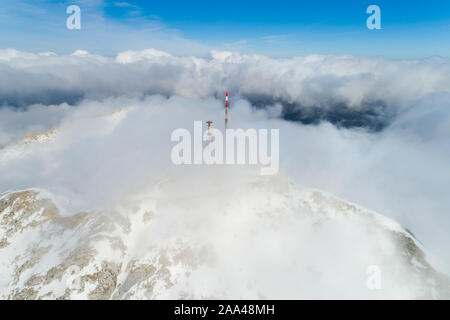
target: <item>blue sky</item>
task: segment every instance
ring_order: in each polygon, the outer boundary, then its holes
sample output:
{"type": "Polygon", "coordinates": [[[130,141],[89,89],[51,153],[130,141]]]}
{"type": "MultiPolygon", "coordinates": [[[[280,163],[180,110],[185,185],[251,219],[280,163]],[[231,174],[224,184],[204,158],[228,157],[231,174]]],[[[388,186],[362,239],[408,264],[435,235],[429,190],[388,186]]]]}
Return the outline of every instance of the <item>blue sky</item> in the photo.
{"type": "Polygon", "coordinates": [[[170,1],[148,1],[140,0],[118,1],[91,0],[65,1],[41,0],[2,0],[0,4],[0,47],[32,51],[52,51],[60,53],[70,52],[76,49],[83,49],[96,53],[113,55],[118,52],[129,49],[137,50],[151,47],[182,55],[202,55],[212,49],[233,50],[245,53],[258,53],[272,56],[285,57],[315,53],[324,54],[349,54],[369,56],[385,56],[391,58],[422,58],[436,55],[450,58],[450,0],[388,0],[358,0],[335,1],[328,0],[306,1],[268,0],[252,1],[170,1]],[[67,16],[65,9],[70,4],[79,4],[82,14],[82,30],[66,30],[65,23],[67,16]],[[381,9],[381,30],[370,30],[365,26],[368,15],[365,8],[376,3],[381,9]]]}

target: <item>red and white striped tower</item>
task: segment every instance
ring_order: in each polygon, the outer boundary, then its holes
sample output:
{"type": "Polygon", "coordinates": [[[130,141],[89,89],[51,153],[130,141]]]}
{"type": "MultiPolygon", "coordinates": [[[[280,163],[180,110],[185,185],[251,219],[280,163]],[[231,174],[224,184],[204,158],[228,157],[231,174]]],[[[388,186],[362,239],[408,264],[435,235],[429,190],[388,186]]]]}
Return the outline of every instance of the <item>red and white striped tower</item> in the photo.
{"type": "Polygon", "coordinates": [[[225,105],[226,108],[225,113],[225,128],[227,128],[228,120],[228,92],[226,92],[225,105]]]}

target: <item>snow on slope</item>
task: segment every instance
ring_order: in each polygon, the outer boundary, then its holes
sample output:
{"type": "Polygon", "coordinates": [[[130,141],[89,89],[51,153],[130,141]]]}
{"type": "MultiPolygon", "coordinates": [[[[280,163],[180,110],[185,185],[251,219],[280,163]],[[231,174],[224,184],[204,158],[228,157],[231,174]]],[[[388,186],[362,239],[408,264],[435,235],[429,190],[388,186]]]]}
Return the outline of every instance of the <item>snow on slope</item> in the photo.
{"type": "MultiPolygon", "coordinates": [[[[17,189],[0,195],[0,299],[81,299],[248,298],[298,299],[306,298],[450,298],[449,280],[434,270],[427,261],[424,249],[411,233],[395,222],[378,214],[318,190],[311,190],[294,183],[283,175],[264,177],[258,175],[259,169],[254,167],[172,166],[164,156],[169,154],[170,128],[163,129],[167,121],[163,112],[167,107],[123,107],[122,103],[111,100],[102,107],[81,106],[54,131],[25,138],[0,150],[0,161],[6,188],[20,178],[17,189]],[[369,290],[367,269],[376,265],[381,272],[381,290],[369,290]],[[30,166],[37,157],[38,165],[30,166]],[[15,174],[5,178],[11,170],[15,174]],[[34,186],[44,189],[29,189],[34,186]]],[[[180,115],[174,126],[192,124],[191,119],[177,108],[185,102],[169,98],[170,115],[180,115]]],[[[193,119],[203,119],[203,115],[192,106],[193,119]]],[[[207,108],[214,101],[206,101],[198,107],[213,112],[207,108]]],[[[163,98],[155,97],[156,103],[163,98]]]]}
{"type": "Polygon", "coordinates": [[[45,143],[54,140],[58,134],[58,130],[52,130],[44,132],[26,135],[17,143],[9,145],[8,144],[0,154],[0,163],[4,163],[19,157],[32,153],[33,149],[36,145],[45,143]]]}
{"type": "Polygon", "coordinates": [[[81,212],[65,217],[60,215],[49,194],[42,190],[28,190],[4,193],[0,197],[0,299],[6,299],[150,299],[173,298],[289,298],[449,298],[449,282],[428,264],[423,249],[412,234],[390,219],[320,191],[299,187],[281,177],[260,177],[245,169],[227,171],[210,168],[208,176],[190,172],[183,174],[175,172],[167,178],[142,189],[115,206],[104,210],[81,212]],[[377,265],[381,271],[381,290],[367,289],[367,267],[377,265]]]}
{"type": "MultiPolygon", "coordinates": [[[[51,142],[55,141],[61,133],[66,134],[71,130],[72,123],[63,128],[54,129],[42,132],[28,134],[24,136],[19,140],[8,144],[2,148],[0,145],[0,163],[3,164],[31,154],[40,152],[44,149],[52,148],[51,142]]],[[[129,106],[113,111],[103,112],[89,115],[87,118],[91,120],[93,119],[98,120],[96,125],[102,125],[105,132],[110,132],[112,128],[123,120],[127,113],[135,109],[133,106],[129,106]]],[[[79,133],[80,136],[84,137],[90,133],[79,133]]],[[[83,120],[82,117],[78,121],[83,120]]]]}

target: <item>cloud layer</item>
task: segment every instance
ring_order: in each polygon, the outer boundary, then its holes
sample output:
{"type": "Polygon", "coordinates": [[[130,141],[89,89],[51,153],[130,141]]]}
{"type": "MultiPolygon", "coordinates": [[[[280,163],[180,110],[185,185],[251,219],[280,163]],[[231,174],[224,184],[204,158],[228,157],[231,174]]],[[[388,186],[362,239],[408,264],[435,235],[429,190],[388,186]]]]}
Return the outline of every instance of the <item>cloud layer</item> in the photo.
{"type": "Polygon", "coordinates": [[[124,52],[113,58],[94,55],[79,51],[70,56],[26,53],[4,49],[0,54],[0,99],[5,106],[0,109],[0,192],[35,187],[50,190],[67,213],[111,205],[122,197],[170,174],[173,169],[170,159],[170,134],[174,128],[192,128],[194,120],[212,120],[219,129],[223,121],[223,96],[226,89],[230,92],[231,104],[230,124],[235,127],[280,128],[280,173],[300,184],[326,190],[396,219],[414,232],[434,256],[435,265],[448,272],[450,264],[447,243],[450,224],[448,191],[450,187],[450,62],[437,58],[418,61],[390,61],[380,58],[365,58],[349,56],[310,56],[281,60],[223,52],[212,52],[209,58],[177,57],[155,50],[124,52]],[[52,134],[33,136],[20,140],[23,136],[49,130],[52,134]],[[380,130],[373,132],[349,127],[364,127],[380,130]],[[358,121],[361,125],[346,125],[344,121],[358,121]],[[284,121],[282,117],[300,122],[284,121]],[[315,126],[303,124],[318,122],[315,126]]]}
{"type": "Polygon", "coordinates": [[[101,99],[111,96],[141,97],[148,94],[175,95],[191,98],[222,97],[224,91],[228,90],[233,98],[240,97],[245,98],[258,108],[278,104],[282,105],[282,116],[287,119],[307,123],[316,123],[322,119],[346,127],[363,127],[379,130],[386,126],[399,111],[407,107],[408,103],[433,93],[450,92],[450,64],[448,60],[439,58],[413,61],[390,61],[379,57],[369,58],[351,56],[313,55],[288,59],[274,59],[257,55],[243,55],[231,52],[213,51],[208,58],[180,57],[152,49],[140,51],[128,51],[120,53],[115,58],[95,55],[79,50],[68,56],[58,56],[51,53],[35,54],[8,49],[0,51],[0,104],[21,107],[31,104],[59,104],[65,102],[72,105],[84,99],[101,99]]]}

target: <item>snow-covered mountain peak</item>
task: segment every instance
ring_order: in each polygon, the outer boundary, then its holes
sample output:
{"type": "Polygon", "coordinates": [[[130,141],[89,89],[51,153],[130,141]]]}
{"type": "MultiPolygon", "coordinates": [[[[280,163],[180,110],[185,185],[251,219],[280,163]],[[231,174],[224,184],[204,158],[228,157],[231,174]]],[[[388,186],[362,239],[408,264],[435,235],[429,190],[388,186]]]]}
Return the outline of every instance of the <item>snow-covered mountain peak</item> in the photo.
{"type": "Polygon", "coordinates": [[[0,249],[1,263],[0,292],[1,298],[92,298],[96,299],[151,298],[440,298],[449,296],[449,281],[428,264],[424,250],[411,233],[392,220],[326,193],[298,186],[282,178],[250,176],[228,190],[228,183],[211,182],[215,187],[189,190],[181,193],[191,182],[190,177],[177,175],[151,184],[108,209],[74,213],[63,217],[49,195],[39,189],[5,193],[0,196],[0,249]],[[367,286],[368,272],[375,265],[381,272],[381,288],[372,290],[367,286]]]}

